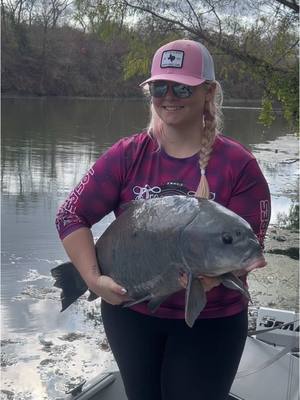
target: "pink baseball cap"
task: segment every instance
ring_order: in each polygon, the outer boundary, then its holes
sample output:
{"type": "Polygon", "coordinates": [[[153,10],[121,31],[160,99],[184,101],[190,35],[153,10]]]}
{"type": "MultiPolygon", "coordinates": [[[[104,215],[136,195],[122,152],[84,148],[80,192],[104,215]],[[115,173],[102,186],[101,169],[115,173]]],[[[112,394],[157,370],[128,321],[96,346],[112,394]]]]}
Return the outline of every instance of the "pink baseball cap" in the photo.
{"type": "Polygon", "coordinates": [[[158,49],[153,58],[151,72],[151,77],[140,84],[141,87],[150,82],[160,80],[165,80],[177,82],[191,86],[199,85],[208,80],[215,80],[214,63],[212,57],[206,47],[200,43],[192,40],[183,39],[170,42],[158,49]]]}

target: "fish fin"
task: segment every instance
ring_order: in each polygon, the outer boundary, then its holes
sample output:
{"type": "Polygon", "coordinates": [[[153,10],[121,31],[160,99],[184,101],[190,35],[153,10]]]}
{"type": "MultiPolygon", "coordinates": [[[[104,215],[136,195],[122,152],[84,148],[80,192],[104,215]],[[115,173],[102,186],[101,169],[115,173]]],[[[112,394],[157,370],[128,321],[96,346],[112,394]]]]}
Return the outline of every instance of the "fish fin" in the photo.
{"type": "Polygon", "coordinates": [[[195,321],[206,304],[206,296],[204,288],[201,282],[198,278],[194,278],[190,272],[188,275],[188,284],[186,289],[185,308],[185,320],[188,326],[192,327],[195,321]]]}
{"type": "Polygon", "coordinates": [[[170,295],[166,295],[164,296],[158,296],[153,298],[148,302],[147,306],[148,308],[151,313],[155,313],[160,306],[169,296],[170,295]]]}
{"type": "Polygon", "coordinates": [[[90,293],[88,299],[86,299],[90,302],[98,298],[99,296],[95,294],[95,293],[90,290],[89,291],[90,293]]]}
{"type": "Polygon", "coordinates": [[[56,287],[62,289],[61,296],[62,307],[61,311],[63,311],[79,298],[79,297],[85,293],[88,288],[86,284],[77,270],[71,262],[67,262],[60,265],[52,269],[51,270],[51,274],[55,280],[54,285],[56,287]]]}
{"type": "Polygon", "coordinates": [[[67,309],[70,305],[76,301],[78,297],[62,297],[61,295],[61,301],[62,307],[60,311],[61,312],[62,312],[67,309]]]}
{"type": "Polygon", "coordinates": [[[138,205],[145,202],[147,200],[143,199],[140,199],[136,200],[132,200],[127,202],[120,205],[120,209],[123,211],[130,208],[134,208],[138,205]]]}
{"type": "Polygon", "coordinates": [[[242,280],[240,279],[232,273],[227,273],[225,274],[220,276],[221,281],[224,286],[230,289],[236,290],[243,294],[249,301],[251,301],[251,297],[249,292],[242,280]]]}
{"type": "Polygon", "coordinates": [[[144,297],[137,300],[135,300],[129,301],[123,304],[123,307],[127,308],[140,303],[151,299],[153,297],[149,294],[144,297]]]}

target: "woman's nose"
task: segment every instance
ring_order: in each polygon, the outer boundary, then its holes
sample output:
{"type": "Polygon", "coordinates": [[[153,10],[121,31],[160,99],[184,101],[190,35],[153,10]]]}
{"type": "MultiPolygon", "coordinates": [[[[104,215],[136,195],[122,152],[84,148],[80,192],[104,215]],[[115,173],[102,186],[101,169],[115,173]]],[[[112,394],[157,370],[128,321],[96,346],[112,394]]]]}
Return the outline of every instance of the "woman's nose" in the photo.
{"type": "Polygon", "coordinates": [[[165,95],[165,97],[175,97],[172,89],[172,85],[170,84],[168,84],[167,91],[165,95]]]}

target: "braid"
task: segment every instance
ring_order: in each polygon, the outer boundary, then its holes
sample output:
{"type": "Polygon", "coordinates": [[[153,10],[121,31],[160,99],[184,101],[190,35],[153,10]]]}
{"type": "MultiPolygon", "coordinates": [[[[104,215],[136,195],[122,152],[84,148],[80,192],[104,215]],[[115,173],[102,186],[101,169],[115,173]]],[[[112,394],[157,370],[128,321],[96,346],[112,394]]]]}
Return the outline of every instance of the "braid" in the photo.
{"type": "Polygon", "coordinates": [[[199,160],[201,175],[199,184],[195,194],[196,197],[205,198],[209,199],[210,192],[209,185],[206,176],[206,168],[208,164],[217,132],[217,130],[220,120],[222,96],[220,92],[221,87],[217,85],[218,92],[220,99],[219,98],[220,107],[214,99],[210,101],[206,101],[204,107],[204,130],[202,136],[201,144],[201,148],[199,154],[200,157],[199,160]]]}

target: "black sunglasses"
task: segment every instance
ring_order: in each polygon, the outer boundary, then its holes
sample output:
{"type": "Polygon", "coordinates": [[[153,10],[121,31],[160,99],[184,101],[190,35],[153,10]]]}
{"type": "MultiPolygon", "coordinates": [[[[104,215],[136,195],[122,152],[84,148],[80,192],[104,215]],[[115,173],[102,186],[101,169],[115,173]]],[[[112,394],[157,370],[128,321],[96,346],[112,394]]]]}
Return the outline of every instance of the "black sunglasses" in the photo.
{"type": "Polygon", "coordinates": [[[169,86],[171,86],[172,91],[174,95],[175,96],[179,98],[188,98],[192,96],[193,92],[193,88],[190,86],[178,83],[176,83],[170,84],[169,82],[165,81],[154,81],[149,83],[149,88],[151,96],[158,98],[160,98],[166,95],[168,91],[169,86]]]}

